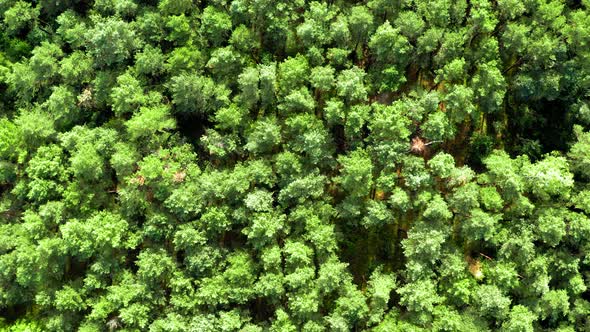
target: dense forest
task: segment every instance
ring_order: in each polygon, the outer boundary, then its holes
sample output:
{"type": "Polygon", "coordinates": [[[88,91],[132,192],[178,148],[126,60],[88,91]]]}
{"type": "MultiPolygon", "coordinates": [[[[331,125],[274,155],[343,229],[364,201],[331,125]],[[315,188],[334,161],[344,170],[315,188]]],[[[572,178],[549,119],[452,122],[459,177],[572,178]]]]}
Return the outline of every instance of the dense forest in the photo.
{"type": "Polygon", "coordinates": [[[590,0],[557,0],[208,0],[0,0],[0,331],[204,331],[285,332],[294,331],[590,331],[590,0]]]}

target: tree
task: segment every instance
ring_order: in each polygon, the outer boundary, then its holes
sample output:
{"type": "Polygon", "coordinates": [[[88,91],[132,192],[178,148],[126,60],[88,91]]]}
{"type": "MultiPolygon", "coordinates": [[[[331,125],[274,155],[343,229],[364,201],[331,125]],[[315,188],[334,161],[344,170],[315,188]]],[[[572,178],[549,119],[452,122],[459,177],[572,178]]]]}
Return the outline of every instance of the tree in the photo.
{"type": "Polygon", "coordinates": [[[483,315],[488,315],[497,319],[501,320],[505,318],[509,313],[510,308],[511,300],[503,294],[496,286],[490,285],[480,285],[477,289],[475,299],[478,307],[483,315]]]}
{"type": "Polygon", "coordinates": [[[253,124],[251,132],[248,136],[248,141],[244,148],[255,153],[260,153],[271,152],[281,141],[281,128],[277,124],[276,119],[272,118],[257,121],[253,124]]]}
{"type": "Polygon", "coordinates": [[[17,98],[17,105],[23,105],[30,104],[37,93],[39,89],[36,82],[37,78],[34,72],[31,68],[24,64],[17,63],[12,67],[12,71],[5,74],[5,81],[8,86],[8,91],[17,98]]]}
{"type": "Polygon", "coordinates": [[[14,122],[19,128],[20,134],[25,144],[30,148],[34,148],[52,142],[56,134],[54,121],[47,113],[36,110],[33,111],[22,111],[15,120],[14,122]]]}
{"type": "Polygon", "coordinates": [[[393,223],[393,217],[386,204],[382,202],[378,202],[373,200],[367,201],[367,211],[366,216],[362,219],[361,224],[368,228],[377,227],[393,223]]]}
{"type": "Polygon", "coordinates": [[[284,99],[278,106],[279,110],[284,111],[288,114],[297,112],[310,113],[315,107],[315,102],[311,94],[307,88],[303,87],[288,94],[284,99]]]}
{"type": "Polygon", "coordinates": [[[565,222],[560,218],[563,218],[563,211],[556,210],[549,210],[544,213],[538,217],[538,231],[542,240],[546,243],[551,246],[557,245],[565,234],[565,222]]]}
{"type": "Polygon", "coordinates": [[[419,314],[424,317],[421,319],[426,319],[426,316],[433,312],[435,304],[442,302],[443,298],[437,295],[435,285],[432,280],[424,279],[409,283],[404,286],[397,289],[397,291],[400,297],[400,303],[410,311],[419,314]]]}
{"type": "Polygon", "coordinates": [[[165,56],[163,54],[160,48],[152,46],[148,44],[144,48],[142,52],[136,53],[135,58],[135,67],[138,73],[145,75],[156,75],[161,73],[164,69],[165,56]]]}
{"type": "Polygon", "coordinates": [[[186,72],[190,73],[201,70],[203,66],[203,60],[202,55],[200,51],[194,47],[190,46],[186,46],[182,47],[176,47],[173,51],[169,53],[166,61],[165,68],[173,75],[177,75],[182,74],[186,72]]]}
{"type": "Polygon", "coordinates": [[[277,237],[283,233],[284,225],[286,219],[284,215],[277,216],[267,213],[261,214],[255,216],[251,226],[244,228],[243,232],[247,235],[249,242],[255,247],[262,247],[275,241],[277,237]]]}
{"type": "Polygon", "coordinates": [[[115,171],[119,180],[123,179],[127,176],[131,175],[135,169],[135,164],[139,158],[138,153],[132,145],[121,142],[117,142],[114,147],[114,152],[110,159],[110,163],[115,171]]]}
{"type": "Polygon", "coordinates": [[[156,135],[175,128],[176,124],[175,120],[170,117],[170,109],[164,106],[156,106],[154,107],[142,107],[130,120],[126,122],[127,130],[130,136],[133,140],[148,139],[156,137],[156,135]]]}
{"type": "Polygon", "coordinates": [[[484,160],[484,163],[488,169],[491,176],[494,182],[502,191],[503,196],[509,200],[513,200],[517,198],[520,193],[524,190],[524,186],[523,179],[518,175],[519,169],[517,161],[511,160],[505,152],[496,151],[484,160]]]}
{"type": "Polygon", "coordinates": [[[309,66],[305,57],[301,56],[289,58],[279,64],[278,81],[279,90],[283,96],[287,94],[287,93],[302,86],[307,80],[309,76],[309,66]]]}
{"type": "Polygon", "coordinates": [[[203,11],[201,18],[201,27],[200,25],[201,32],[213,46],[219,46],[229,37],[232,26],[232,22],[230,16],[225,12],[213,6],[207,6],[203,11]]]}
{"type": "Polygon", "coordinates": [[[138,48],[138,41],[134,30],[129,24],[120,19],[114,18],[108,18],[104,19],[95,17],[94,27],[86,32],[85,37],[89,45],[89,52],[97,66],[110,66],[118,64],[128,59],[134,50],[138,48]]]}
{"type": "Polygon", "coordinates": [[[62,38],[74,48],[78,48],[82,46],[85,42],[84,37],[87,27],[85,23],[74,11],[70,10],[66,10],[57,17],[56,21],[59,25],[56,31],[62,38]]]}
{"type": "Polygon", "coordinates": [[[338,95],[344,98],[347,103],[351,103],[364,100],[367,96],[367,91],[364,85],[365,72],[361,69],[357,67],[353,67],[352,69],[348,69],[341,72],[338,76],[336,80],[336,88],[338,95]]]}
{"type": "Polygon", "coordinates": [[[472,79],[472,88],[477,102],[484,113],[492,113],[498,110],[503,102],[504,96],[506,91],[505,86],[506,82],[498,68],[496,63],[492,62],[490,63],[486,63],[479,66],[476,74],[472,79]]]}
{"type": "Polygon", "coordinates": [[[387,304],[390,298],[390,294],[396,285],[396,280],[394,276],[382,272],[382,270],[378,268],[372,273],[370,281],[369,281],[371,297],[370,308],[370,314],[369,323],[377,323],[381,321],[388,306],[387,304]]]}
{"type": "Polygon", "coordinates": [[[329,28],[329,23],[336,14],[328,8],[327,4],[313,1],[310,4],[304,15],[305,21],[298,26],[297,27],[297,34],[303,41],[307,47],[316,46],[322,46],[330,41],[329,28]]]}
{"type": "Polygon", "coordinates": [[[322,121],[310,114],[293,115],[285,120],[286,130],[286,137],[287,147],[293,152],[305,154],[311,164],[318,164],[322,166],[333,162],[331,151],[332,151],[332,146],[330,141],[330,137],[322,121]]]}
{"type": "Polygon", "coordinates": [[[179,15],[184,13],[188,13],[193,7],[193,2],[185,0],[177,1],[164,0],[159,2],[158,7],[159,11],[166,15],[179,15]]]}
{"type": "Polygon", "coordinates": [[[111,96],[113,103],[113,107],[116,115],[121,116],[127,113],[132,113],[145,103],[146,99],[144,95],[143,90],[139,81],[129,73],[125,73],[117,78],[117,86],[112,89],[111,96]]]}
{"type": "Polygon", "coordinates": [[[0,159],[4,161],[11,162],[16,161],[18,154],[25,151],[19,151],[19,145],[22,145],[21,141],[22,137],[19,132],[19,129],[16,124],[5,118],[1,118],[0,121],[0,159]]]}
{"type": "Polygon", "coordinates": [[[260,48],[260,43],[252,31],[242,24],[238,26],[233,30],[229,41],[232,46],[239,51],[247,54],[259,48],[260,48]]]}
{"type": "Polygon", "coordinates": [[[15,1],[14,4],[3,13],[4,20],[3,21],[7,28],[7,32],[14,34],[18,34],[23,30],[32,28],[35,24],[37,19],[40,14],[40,11],[38,7],[32,7],[31,4],[24,1],[15,1]]]}
{"type": "Polygon", "coordinates": [[[72,127],[84,118],[78,107],[76,97],[70,88],[66,86],[58,86],[53,89],[52,93],[43,105],[48,110],[46,111],[56,119],[55,125],[58,130],[72,127]]]}
{"type": "Polygon", "coordinates": [[[259,65],[259,69],[260,87],[261,94],[260,96],[263,109],[268,109],[274,105],[276,98],[276,94],[278,90],[279,86],[276,79],[276,69],[277,69],[275,64],[270,64],[266,65],[259,65]]]}
{"type": "Polygon", "coordinates": [[[560,197],[567,198],[573,185],[573,175],[569,172],[569,168],[566,159],[562,157],[549,156],[532,165],[525,165],[522,170],[528,186],[530,186],[530,191],[542,200],[547,200],[551,197],[560,197]]]}
{"type": "Polygon", "coordinates": [[[247,108],[251,108],[257,104],[260,99],[260,95],[259,82],[260,81],[259,74],[259,70],[254,67],[246,67],[243,71],[238,78],[238,82],[241,91],[240,100],[247,108]]]}
{"type": "Polygon", "coordinates": [[[26,197],[34,202],[42,203],[52,199],[56,199],[60,197],[64,190],[64,183],[68,176],[68,174],[64,166],[64,161],[63,151],[58,145],[47,145],[39,148],[33,157],[29,162],[26,172],[30,180],[27,185],[27,192],[26,197]]]}
{"type": "Polygon", "coordinates": [[[342,166],[342,170],[341,175],[337,178],[337,182],[341,185],[343,190],[347,192],[350,196],[357,198],[364,198],[368,196],[372,186],[372,164],[368,154],[364,151],[359,149],[354,151],[348,156],[341,156],[338,161],[342,166]]]}
{"type": "Polygon", "coordinates": [[[213,51],[209,60],[206,65],[206,66],[217,80],[228,84],[229,85],[234,81],[236,76],[241,72],[243,61],[239,53],[238,53],[230,46],[227,47],[219,48],[213,51]]]}
{"type": "Polygon", "coordinates": [[[109,250],[124,248],[126,244],[125,241],[126,231],[128,227],[128,223],[119,216],[106,212],[98,213],[85,221],[75,220],[71,220],[67,222],[59,228],[65,243],[67,243],[66,249],[72,256],[77,257],[82,260],[87,260],[94,256],[99,256],[105,254],[109,254],[109,250]]]}
{"type": "MultiPolygon", "coordinates": [[[[378,63],[383,65],[392,64],[397,65],[399,69],[403,69],[408,62],[410,53],[412,50],[408,39],[401,34],[399,29],[394,29],[388,20],[382,25],[380,26],[372,37],[369,43],[369,47],[374,54],[378,63]]],[[[403,17],[398,19],[404,19],[403,17]]]]}
{"type": "Polygon", "coordinates": [[[438,111],[429,114],[428,118],[422,126],[422,129],[425,137],[432,141],[439,141],[447,139],[454,136],[454,128],[451,124],[447,116],[444,112],[438,111]]]}
{"type": "Polygon", "coordinates": [[[254,295],[254,286],[255,278],[253,269],[256,267],[247,254],[237,252],[228,257],[228,265],[221,274],[215,276],[210,278],[204,278],[200,288],[196,295],[198,303],[213,305],[233,303],[244,303],[251,299],[254,295]]]}
{"type": "MultiPolygon", "coordinates": [[[[92,59],[84,53],[80,51],[76,51],[68,57],[65,57],[61,60],[59,72],[63,79],[68,82],[80,84],[87,84],[93,80],[91,78],[94,73],[92,66],[92,59]]],[[[80,104],[88,105],[92,103],[86,101],[86,102],[80,104]]],[[[91,92],[91,89],[86,90],[91,92]]]]}
{"type": "Polygon", "coordinates": [[[444,178],[451,177],[452,171],[455,167],[454,163],[455,163],[453,156],[443,152],[439,153],[430,160],[427,163],[435,175],[444,178]]]}
{"type": "Polygon", "coordinates": [[[402,11],[395,21],[395,26],[400,27],[400,32],[404,35],[411,39],[415,39],[422,34],[422,32],[425,26],[425,22],[419,14],[412,11],[402,11]]]}
{"type": "Polygon", "coordinates": [[[348,17],[348,25],[352,39],[353,43],[355,43],[353,48],[356,48],[356,46],[365,42],[368,35],[372,32],[373,26],[373,17],[369,11],[365,6],[356,6],[351,8],[350,14],[348,17]]]}
{"type": "Polygon", "coordinates": [[[44,42],[39,46],[35,47],[32,52],[32,55],[29,61],[29,65],[35,74],[36,78],[36,84],[41,85],[45,85],[53,82],[57,75],[59,59],[63,56],[61,49],[56,45],[48,42],[44,42]]]}
{"type": "Polygon", "coordinates": [[[320,267],[319,274],[317,280],[318,287],[321,293],[330,293],[338,290],[345,280],[344,276],[346,275],[345,268],[346,270],[347,264],[345,263],[339,262],[337,258],[332,256],[324,263],[320,267]]]}
{"type": "Polygon", "coordinates": [[[358,289],[349,282],[342,288],[340,297],[336,301],[335,308],[329,319],[332,320],[329,324],[337,323],[332,328],[336,327],[340,325],[351,327],[358,326],[362,324],[369,312],[369,310],[364,297],[358,289]]]}
{"type": "Polygon", "coordinates": [[[369,119],[368,126],[371,131],[367,141],[371,142],[370,150],[375,159],[379,160],[381,165],[394,161],[400,160],[401,156],[407,152],[408,148],[408,140],[411,133],[409,128],[411,121],[404,112],[404,107],[402,103],[398,102],[390,106],[378,105],[373,104],[373,116],[369,119]]]}
{"type": "Polygon", "coordinates": [[[511,309],[510,316],[509,320],[506,320],[502,325],[502,331],[523,331],[530,332],[534,331],[533,323],[536,319],[536,316],[525,307],[521,305],[516,305],[511,309]]]}
{"type": "Polygon", "coordinates": [[[175,45],[182,46],[189,43],[191,37],[194,33],[191,20],[184,13],[179,15],[172,15],[165,18],[165,27],[166,35],[165,39],[175,44],[175,45]]]}
{"type": "Polygon", "coordinates": [[[408,234],[408,237],[402,241],[402,246],[404,250],[404,253],[408,258],[419,261],[429,262],[433,264],[440,256],[441,246],[445,243],[447,235],[438,227],[436,228],[430,227],[424,222],[419,222],[413,226],[411,230],[408,234]]]}
{"type": "Polygon", "coordinates": [[[484,212],[480,210],[473,210],[471,217],[467,221],[463,227],[463,231],[466,237],[469,237],[475,240],[491,241],[494,236],[496,231],[496,226],[499,221],[500,216],[494,215],[489,215],[484,212]]]}
{"type": "Polygon", "coordinates": [[[590,134],[583,132],[581,127],[578,126],[573,129],[577,137],[577,141],[572,147],[568,155],[571,161],[571,165],[572,171],[582,175],[586,178],[590,178],[590,172],[587,170],[590,169],[590,155],[588,155],[588,151],[587,147],[590,146],[590,134]]]}
{"type": "Polygon", "coordinates": [[[208,114],[227,103],[229,91],[224,86],[215,84],[211,78],[186,74],[182,74],[177,76],[172,77],[169,88],[172,94],[175,111],[182,114],[208,114]]]}
{"type": "Polygon", "coordinates": [[[471,88],[461,85],[453,85],[448,92],[445,97],[445,103],[446,107],[449,111],[448,113],[453,123],[460,123],[476,116],[475,108],[472,102],[473,98],[473,91],[471,88]]]}
{"type": "Polygon", "coordinates": [[[164,38],[165,28],[165,19],[162,13],[157,10],[153,8],[146,9],[142,8],[142,9],[136,17],[132,23],[137,30],[138,35],[144,40],[148,42],[155,43],[159,43],[163,42],[164,38]]]}
{"type": "Polygon", "coordinates": [[[335,80],[334,77],[335,71],[332,67],[328,66],[320,66],[312,68],[311,72],[310,81],[311,85],[315,88],[322,91],[330,91],[333,86],[335,80]]]}
{"type": "Polygon", "coordinates": [[[562,315],[568,315],[570,305],[566,290],[551,290],[545,293],[541,299],[541,303],[540,307],[541,313],[540,317],[543,319],[549,318],[551,321],[555,321],[562,315]]]}

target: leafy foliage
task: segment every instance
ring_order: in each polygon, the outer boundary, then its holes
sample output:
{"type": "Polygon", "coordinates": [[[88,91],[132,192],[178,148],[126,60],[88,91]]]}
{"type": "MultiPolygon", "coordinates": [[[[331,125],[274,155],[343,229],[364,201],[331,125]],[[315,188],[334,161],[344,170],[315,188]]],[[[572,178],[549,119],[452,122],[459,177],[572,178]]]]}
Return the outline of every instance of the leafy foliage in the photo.
{"type": "Polygon", "coordinates": [[[447,0],[289,1],[94,0],[34,1],[0,0],[0,331],[581,331],[590,330],[590,126],[590,1],[447,0]]]}

